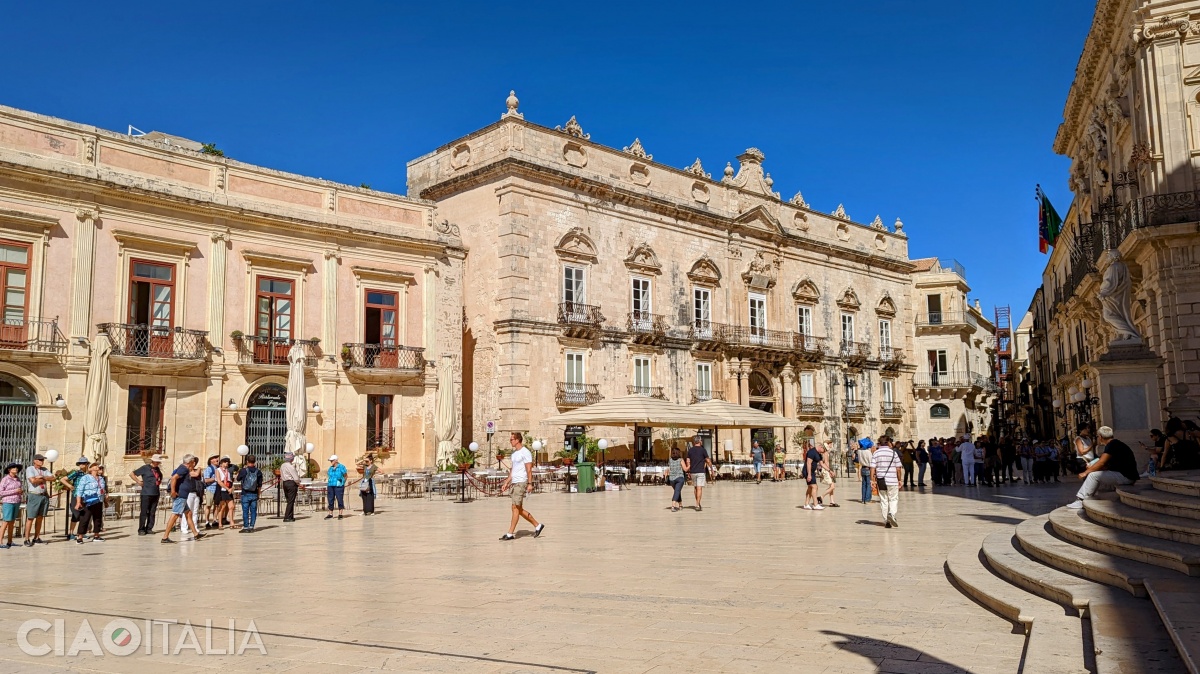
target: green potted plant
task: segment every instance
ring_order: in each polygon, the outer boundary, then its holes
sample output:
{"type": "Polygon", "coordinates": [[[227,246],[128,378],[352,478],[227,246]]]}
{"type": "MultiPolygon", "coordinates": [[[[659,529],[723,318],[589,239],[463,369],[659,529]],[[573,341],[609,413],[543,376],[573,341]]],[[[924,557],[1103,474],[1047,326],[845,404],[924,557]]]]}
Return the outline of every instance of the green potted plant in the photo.
{"type": "Polygon", "coordinates": [[[465,472],[471,468],[475,460],[475,454],[468,448],[461,446],[454,456],[453,463],[459,472],[465,472]]]}
{"type": "Polygon", "coordinates": [[[270,466],[271,472],[277,477],[279,477],[281,472],[281,467],[285,461],[283,457],[276,457],[271,461],[270,466]]]}
{"type": "Polygon", "coordinates": [[[554,454],[555,457],[561,460],[564,466],[569,466],[573,464],[576,455],[576,451],[569,448],[560,450],[554,454]]]}
{"type": "Polygon", "coordinates": [[[349,365],[352,363],[352,353],[350,347],[346,346],[342,346],[340,354],[341,358],[344,364],[349,365]]]}

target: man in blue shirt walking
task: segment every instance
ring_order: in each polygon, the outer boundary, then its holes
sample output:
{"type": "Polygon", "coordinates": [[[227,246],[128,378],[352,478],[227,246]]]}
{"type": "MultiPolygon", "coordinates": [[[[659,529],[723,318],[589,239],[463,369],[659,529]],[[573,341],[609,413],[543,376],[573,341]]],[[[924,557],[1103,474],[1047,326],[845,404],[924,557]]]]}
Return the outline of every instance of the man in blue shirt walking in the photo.
{"type": "Polygon", "coordinates": [[[337,455],[332,455],[328,458],[331,464],[327,472],[327,483],[328,513],[324,519],[332,519],[335,499],[338,507],[338,520],[344,519],[344,493],[347,476],[347,468],[339,462],[337,455]]]}

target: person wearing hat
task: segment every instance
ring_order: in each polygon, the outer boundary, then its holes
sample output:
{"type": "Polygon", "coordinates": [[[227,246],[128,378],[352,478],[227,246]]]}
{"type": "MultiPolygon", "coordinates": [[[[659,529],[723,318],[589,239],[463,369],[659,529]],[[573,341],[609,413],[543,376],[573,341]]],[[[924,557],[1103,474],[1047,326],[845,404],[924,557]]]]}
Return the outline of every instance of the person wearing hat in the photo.
{"type": "Polygon", "coordinates": [[[219,528],[220,513],[218,507],[216,496],[218,490],[217,479],[217,473],[220,463],[220,456],[213,455],[208,458],[202,474],[203,491],[196,494],[202,500],[194,511],[198,516],[202,509],[207,516],[204,520],[204,529],[219,528]]]}
{"type": "MultiPolygon", "coordinates": [[[[62,486],[69,495],[74,495],[77,484],[82,477],[86,474],[90,462],[85,456],[81,456],[77,461],[74,469],[64,475],[59,481],[62,486]]],[[[74,507],[69,508],[71,522],[77,522],[80,514],[74,507]]],[[[67,539],[72,540],[76,537],[72,530],[68,525],[67,532],[67,539]]]]}
{"type": "Polygon", "coordinates": [[[162,475],[161,464],[166,458],[160,454],[155,454],[150,457],[149,461],[129,474],[130,478],[140,486],[140,505],[138,535],[148,535],[153,533],[157,510],[161,492],[162,475]]]}
{"type": "Polygon", "coordinates": [[[231,458],[226,456],[220,459],[214,475],[216,488],[213,494],[214,507],[213,512],[213,521],[211,525],[206,524],[206,528],[214,527],[221,531],[225,526],[233,521],[235,516],[235,508],[233,498],[233,490],[234,474],[231,467],[232,463],[231,458]]]}
{"type": "Polygon", "coordinates": [[[53,481],[52,472],[44,466],[46,458],[41,454],[35,454],[32,465],[25,469],[26,513],[25,537],[24,546],[30,547],[37,543],[44,543],[40,537],[44,519],[48,512],[49,500],[48,487],[53,481]]]}
{"type": "Polygon", "coordinates": [[[339,520],[344,518],[344,492],[347,476],[347,468],[340,463],[336,454],[329,457],[330,466],[327,472],[327,485],[328,513],[324,519],[332,519],[335,499],[337,503],[339,520]]]}
{"type": "Polygon", "coordinates": [[[22,491],[22,486],[20,476],[22,465],[18,463],[10,463],[5,467],[3,475],[0,479],[0,504],[2,504],[2,525],[0,525],[0,548],[7,549],[11,548],[16,519],[19,513],[22,491]]]}
{"type": "Polygon", "coordinates": [[[871,475],[872,457],[872,448],[874,444],[869,438],[863,438],[858,441],[858,448],[855,453],[855,460],[859,467],[861,482],[861,503],[867,504],[871,503],[872,489],[871,475]]]}
{"type": "Polygon", "coordinates": [[[300,479],[299,470],[294,462],[296,456],[291,452],[285,452],[284,457],[285,461],[280,467],[280,481],[286,501],[286,509],[284,513],[283,522],[295,522],[294,507],[300,479]]]}

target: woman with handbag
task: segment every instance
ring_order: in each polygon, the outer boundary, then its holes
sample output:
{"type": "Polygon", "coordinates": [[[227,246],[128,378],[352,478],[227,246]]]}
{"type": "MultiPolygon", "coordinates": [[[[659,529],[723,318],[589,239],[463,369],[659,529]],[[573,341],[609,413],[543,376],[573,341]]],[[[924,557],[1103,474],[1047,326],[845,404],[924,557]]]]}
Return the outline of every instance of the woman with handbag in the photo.
{"type": "Polygon", "coordinates": [[[369,453],[359,467],[359,471],[363,476],[360,481],[359,486],[360,495],[363,505],[363,516],[373,515],[375,511],[374,503],[376,494],[373,478],[377,471],[377,468],[374,463],[374,457],[369,453]]]}
{"type": "Polygon", "coordinates": [[[685,475],[682,457],[682,452],[679,447],[673,447],[670,454],[670,458],[668,464],[668,483],[673,489],[673,494],[671,504],[671,508],[672,512],[678,512],[682,507],[682,491],[685,481],[685,475]]]}
{"type": "Polygon", "coordinates": [[[879,496],[886,529],[899,527],[896,519],[901,469],[899,459],[896,453],[890,446],[890,438],[881,435],[872,457],[872,491],[879,496]]]}
{"type": "Polygon", "coordinates": [[[22,482],[19,476],[23,467],[20,463],[10,463],[5,467],[3,477],[0,477],[0,501],[3,505],[3,521],[0,527],[0,548],[8,549],[12,547],[12,543],[16,520],[19,514],[22,492],[22,482]]]}
{"type": "Polygon", "coordinates": [[[820,465],[817,470],[817,475],[818,481],[821,485],[825,485],[825,490],[818,495],[817,500],[819,505],[823,504],[823,499],[827,497],[829,501],[828,507],[840,507],[835,499],[836,479],[829,457],[829,449],[827,445],[819,445],[815,448],[820,454],[822,458],[820,465]]]}
{"type": "Polygon", "coordinates": [[[93,463],[89,466],[88,473],[81,476],[75,487],[75,509],[78,514],[78,526],[75,539],[77,543],[83,544],[90,524],[93,530],[92,542],[104,542],[100,534],[103,527],[103,515],[104,503],[99,474],[101,464],[93,463]]]}

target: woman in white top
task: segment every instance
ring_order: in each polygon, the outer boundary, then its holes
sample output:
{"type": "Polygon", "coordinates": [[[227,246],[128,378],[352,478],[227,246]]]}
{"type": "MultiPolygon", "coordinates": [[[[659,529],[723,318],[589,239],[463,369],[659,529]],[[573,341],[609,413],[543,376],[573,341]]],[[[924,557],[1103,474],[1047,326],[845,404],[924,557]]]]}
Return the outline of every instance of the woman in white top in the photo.
{"type": "Polygon", "coordinates": [[[1088,424],[1082,423],[1077,426],[1077,435],[1074,441],[1074,447],[1077,454],[1086,461],[1089,466],[1096,462],[1098,458],[1095,454],[1093,448],[1094,444],[1091,437],[1091,430],[1088,424]]]}

